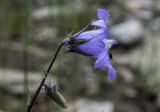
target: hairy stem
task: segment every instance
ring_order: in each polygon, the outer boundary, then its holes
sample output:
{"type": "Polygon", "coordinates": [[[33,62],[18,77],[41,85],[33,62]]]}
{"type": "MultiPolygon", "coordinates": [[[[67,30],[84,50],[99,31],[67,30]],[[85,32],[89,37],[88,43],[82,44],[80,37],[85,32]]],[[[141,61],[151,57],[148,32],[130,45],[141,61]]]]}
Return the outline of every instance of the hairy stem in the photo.
{"type": "Polygon", "coordinates": [[[63,45],[63,43],[61,43],[58,48],[54,56],[53,57],[51,62],[50,65],[49,65],[46,73],[39,86],[36,91],[29,104],[27,110],[27,112],[31,112],[31,110],[39,94],[42,87],[43,86],[46,79],[55,61],[57,57],[59,52],[63,45]]]}

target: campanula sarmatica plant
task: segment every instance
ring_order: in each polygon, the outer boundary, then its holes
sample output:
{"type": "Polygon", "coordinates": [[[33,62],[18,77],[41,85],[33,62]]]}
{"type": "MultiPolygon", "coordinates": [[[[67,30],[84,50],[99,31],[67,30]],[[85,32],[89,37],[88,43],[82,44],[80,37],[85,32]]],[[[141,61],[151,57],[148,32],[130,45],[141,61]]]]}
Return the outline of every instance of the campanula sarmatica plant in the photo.
{"type": "Polygon", "coordinates": [[[113,68],[111,60],[112,55],[111,54],[109,51],[112,46],[118,43],[117,42],[117,41],[113,39],[109,39],[109,31],[107,27],[109,13],[108,11],[104,9],[98,8],[97,10],[98,20],[94,21],[92,21],[91,25],[95,26],[98,28],[96,29],[85,31],[86,27],[79,32],[73,35],[68,35],[59,45],[46,71],[43,68],[42,70],[44,73],[45,74],[40,84],[35,93],[31,99],[32,100],[28,103],[27,112],[31,112],[31,110],[43,86],[44,88],[45,86],[45,91],[48,97],[58,104],[62,106],[63,108],[67,108],[66,102],[63,96],[58,91],[56,87],[57,86],[52,86],[44,84],[48,75],[49,74],[54,63],[62,47],[64,47],[68,49],[68,52],[73,52],[81,54],[89,57],[95,60],[94,68],[99,69],[109,68],[108,69],[108,78],[111,80],[115,79],[116,75],[116,70],[113,68]]]}

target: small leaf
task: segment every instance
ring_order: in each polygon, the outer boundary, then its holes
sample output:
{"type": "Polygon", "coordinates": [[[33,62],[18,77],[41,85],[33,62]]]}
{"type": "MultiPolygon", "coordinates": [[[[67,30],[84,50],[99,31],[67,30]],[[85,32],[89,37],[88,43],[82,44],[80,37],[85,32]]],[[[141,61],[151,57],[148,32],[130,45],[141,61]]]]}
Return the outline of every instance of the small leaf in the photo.
{"type": "Polygon", "coordinates": [[[29,105],[31,100],[31,94],[28,88],[27,89],[27,105],[29,105]]]}
{"type": "Polygon", "coordinates": [[[47,74],[46,70],[42,67],[40,66],[39,68],[42,73],[46,75],[47,74]]]}

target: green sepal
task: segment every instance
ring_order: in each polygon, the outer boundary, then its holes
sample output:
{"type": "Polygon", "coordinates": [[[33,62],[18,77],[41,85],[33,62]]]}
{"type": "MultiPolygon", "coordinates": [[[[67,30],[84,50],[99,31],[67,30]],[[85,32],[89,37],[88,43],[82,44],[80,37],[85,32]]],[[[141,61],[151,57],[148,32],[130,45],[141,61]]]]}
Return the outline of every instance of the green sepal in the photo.
{"type": "Polygon", "coordinates": [[[87,25],[77,33],[70,37],[68,38],[75,38],[85,31],[87,28],[91,23],[90,21],[88,25],[87,25]]]}
{"type": "Polygon", "coordinates": [[[66,52],[71,52],[79,54],[86,56],[89,56],[90,57],[94,55],[87,53],[76,50],[72,49],[71,49],[66,52]]]}
{"type": "Polygon", "coordinates": [[[71,39],[71,41],[69,41],[69,43],[70,47],[74,47],[88,42],[89,41],[93,39],[91,38],[87,38],[89,39],[86,38],[84,39],[71,39]]]}

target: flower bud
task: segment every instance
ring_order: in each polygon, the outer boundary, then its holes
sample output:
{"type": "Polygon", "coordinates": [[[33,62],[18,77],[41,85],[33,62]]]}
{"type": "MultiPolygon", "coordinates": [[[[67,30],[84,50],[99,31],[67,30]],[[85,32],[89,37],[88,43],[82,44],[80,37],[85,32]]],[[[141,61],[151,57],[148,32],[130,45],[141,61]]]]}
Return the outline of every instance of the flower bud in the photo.
{"type": "Polygon", "coordinates": [[[45,85],[47,84],[44,85],[45,89],[44,87],[47,96],[52,100],[64,108],[67,108],[67,104],[65,99],[61,93],[57,90],[57,85],[52,86],[50,85],[45,85]]]}

